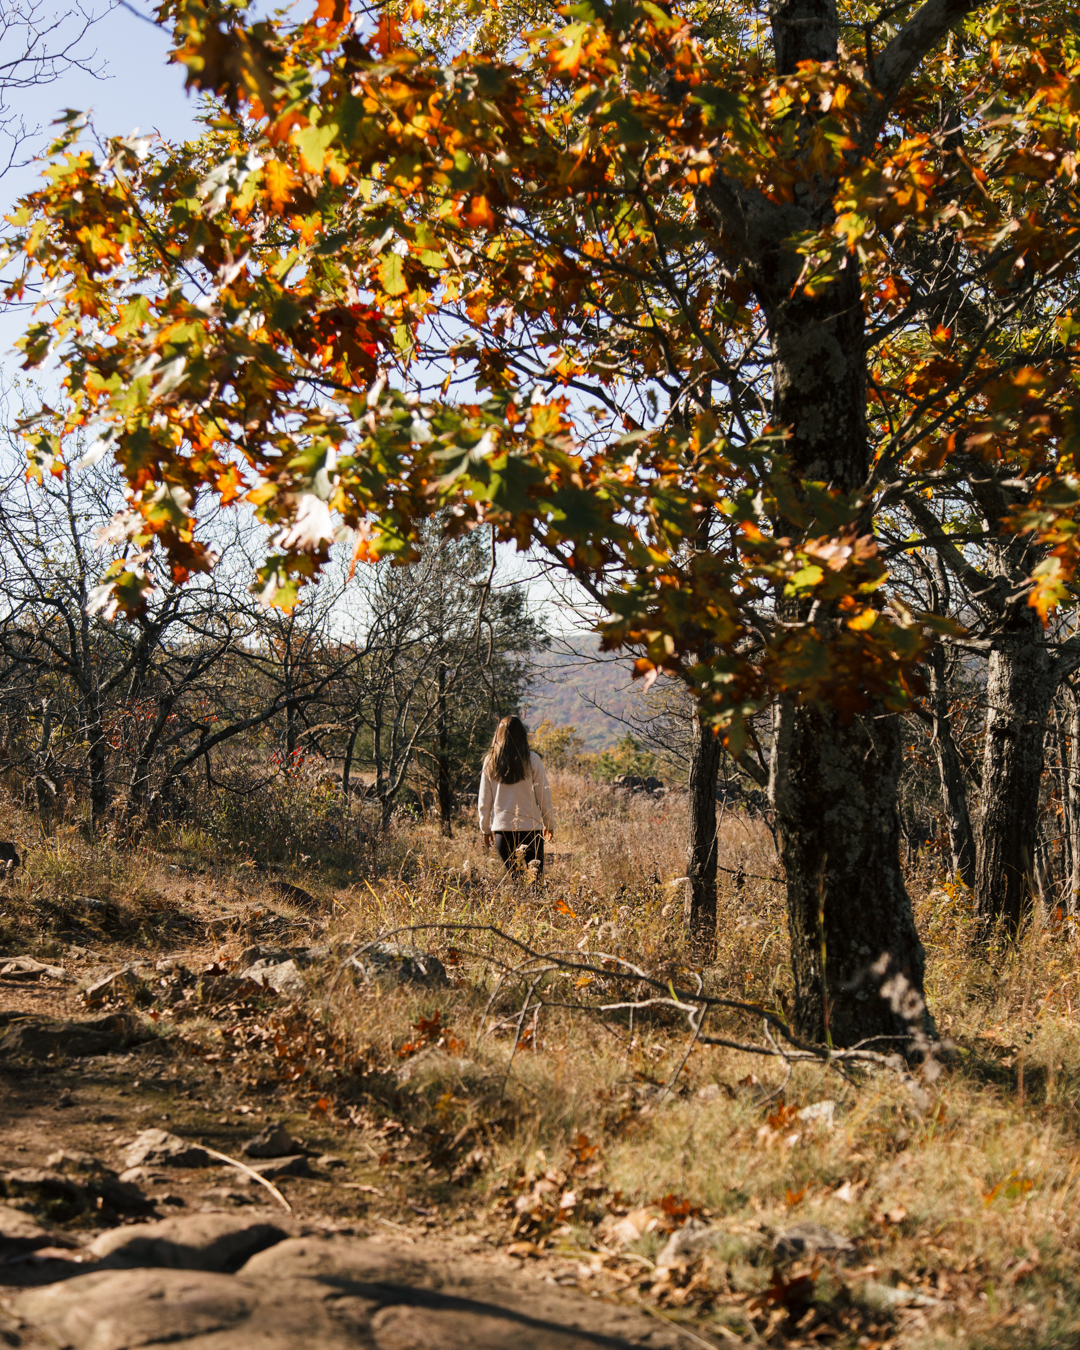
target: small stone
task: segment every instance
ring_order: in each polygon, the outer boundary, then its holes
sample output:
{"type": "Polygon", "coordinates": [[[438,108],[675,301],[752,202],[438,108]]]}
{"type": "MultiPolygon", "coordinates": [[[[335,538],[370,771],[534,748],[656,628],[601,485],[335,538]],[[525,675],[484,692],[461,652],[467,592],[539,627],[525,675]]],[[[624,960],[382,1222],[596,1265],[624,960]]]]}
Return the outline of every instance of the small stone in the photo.
{"type": "Polygon", "coordinates": [[[691,1217],[684,1225],[673,1232],[665,1245],[656,1258],[656,1269],[663,1269],[691,1261],[716,1242],[720,1234],[720,1230],[691,1217]]]}
{"type": "MultiPolygon", "coordinates": [[[[290,1157],[277,1158],[262,1162],[251,1163],[252,1170],[267,1180],[273,1181],[285,1177],[293,1177],[317,1179],[319,1174],[313,1170],[310,1161],[304,1154],[290,1157]]],[[[252,1181],[248,1184],[258,1184],[252,1181]]]]}
{"type": "Polygon", "coordinates": [[[114,1000],[134,1001],[142,996],[147,990],[142,978],[130,966],[126,966],[93,982],[83,991],[82,998],[86,1007],[95,1007],[114,1000]]]}
{"type": "Polygon", "coordinates": [[[300,1141],[296,1140],[282,1123],[275,1123],[268,1126],[244,1145],[243,1154],[251,1158],[278,1158],[293,1155],[302,1152],[303,1147],[300,1141]]]}
{"type": "Polygon", "coordinates": [[[212,1165],[214,1161],[205,1149],[164,1130],[153,1128],[141,1132],[127,1149],[125,1156],[125,1167],[129,1169],[143,1166],[200,1167],[212,1165]]]}
{"type": "Polygon", "coordinates": [[[298,997],[306,993],[306,984],[295,961],[291,959],[277,964],[264,964],[260,961],[242,971],[239,978],[247,979],[287,997],[298,997]]]}
{"type": "Polygon", "coordinates": [[[855,1290],[856,1300],[877,1311],[892,1312],[903,1306],[928,1307],[940,1306],[942,1300],[915,1290],[902,1290],[874,1280],[868,1280],[855,1290]]]}
{"type": "Polygon", "coordinates": [[[796,1118],[803,1121],[815,1123],[825,1128],[833,1128],[835,1123],[836,1101],[826,1099],[809,1105],[797,1111],[796,1118]]]}
{"type": "Polygon", "coordinates": [[[811,1254],[826,1256],[846,1256],[855,1252],[854,1245],[846,1238],[818,1224],[811,1222],[802,1222],[777,1234],[772,1245],[774,1252],[784,1260],[811,1254]]]}
{"type": "Polygon", "coordinates": [[[253,945],[243,950],[237,959],[240,969],[244,970],[259,963],[270,965],[285,962],[291,958],[293,954],[284,948],[261,945],[253,945]]]}
{"type": "Polygon", "coordinates": [[[715,1083],[705,1085],[699,1089],[696,1095],[698,1100],[705,1102],[717,1101],[722,1095],[721,1088],[715,1083]]]}
{"type": "Polygon", "coordinates": [[[28,956],[20,956],[6,960],[0,960],[0,978],[22,981],[36,981],[42,979],[51,979],[57,981],[67,981],[72,978],[62,968],[40,962],[28,956]]]}

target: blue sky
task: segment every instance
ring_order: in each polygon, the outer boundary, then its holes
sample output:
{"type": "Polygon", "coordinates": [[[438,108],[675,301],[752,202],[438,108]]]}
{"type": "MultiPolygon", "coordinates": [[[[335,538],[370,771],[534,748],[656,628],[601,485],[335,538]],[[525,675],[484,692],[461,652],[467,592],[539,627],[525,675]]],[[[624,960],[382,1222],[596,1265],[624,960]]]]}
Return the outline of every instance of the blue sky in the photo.
{"type": "MultiPolygon", "coordinates": [[[[104,71],[102,79],[75,69],[56,82],[18,94],[17,111],[29,128],[38,128],[23,147],[23,158],[42,153],[50,138],[50,125],[65,107],[90,112],[100,136],[126,135],[137,127],[144,134],[156,129],[168,139],[181,139],[196,131],[194,119],[197,103],[184,92],[182,68],[167,63],[169,43],[166,34],[132,11],[149,16],[153,7],[144,0],[130,0],[131,8],[116,7],[106,11],[107,0],[100,0],[97,8],[104,15],[92,26],[80,49],[87,55],[96,54],[96,66],[104,71]]],[[[0,202],[6,215],[21,194],[33,189],[42,165],[32,163],[11,169],[0,178],[0,202]]],[[[10,372],[12,343],[25,327],[26,313],[0,311],[0,368],[10,372]]],[[[64,0],[54,0],[59,9],[64,0]]]]}
{"type": "MultiPolygon", "coordinates": [[[[131,10],[150,16],[153,7],[144,0],[130,0],[131,8],[116,7],[105,13],[90,29],[81,47],[87,54],[96,52],[97,64],[105,70],[101,80],[76,69],[55,83],[19,94],[19,111],[28,126],[40,126],[43,131],[29,142],[28,151],[40,150],[47,142],[50,124],[64,107],[91,112],[102,135],[126,134],[138,126],[144,133],[156,127],[167,137],[183,137],[193,130],[195,102],[184,93],[182,68],[167,64],[168,42],[166,34],[131,10]]],[[[0,192],[8,206],[20,193],[32,186],[41,166],[10,170],[0,181],[0,192]]],[[[97,5],[98,11],[105,11],[107,0],[97,5]]]]}

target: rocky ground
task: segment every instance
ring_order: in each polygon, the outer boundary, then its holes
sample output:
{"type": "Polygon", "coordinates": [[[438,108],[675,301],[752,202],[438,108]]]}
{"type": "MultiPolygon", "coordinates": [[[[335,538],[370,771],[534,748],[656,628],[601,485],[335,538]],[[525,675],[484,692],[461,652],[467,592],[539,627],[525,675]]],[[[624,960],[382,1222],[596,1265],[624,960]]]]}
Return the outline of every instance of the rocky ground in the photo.
{"type": "Polygon", "coordinates": [[[325,1102],[295,1088],[306,1072],[299,1060],[327,1049],[303,1000],[347,963],[369,980],[446,982],[441,962],[382,948],[353,954],[314,943],[230,943],[212,924],[205,941],[153,961],[127,960],[71,943],[45,959],[0,957],[0,1344],[103,1350],[170,1344],[213,1349],[373,1346],[383,1350],[458,1347],[673,1347],[702,1343],[664,1318],[577,1290],[581,1274],[572,1260],[534,1260],[480,1234],[461,1217],[416,1201],[396,1165],[423,1162],[393,1118],[334,1120],[325,1102]]]}

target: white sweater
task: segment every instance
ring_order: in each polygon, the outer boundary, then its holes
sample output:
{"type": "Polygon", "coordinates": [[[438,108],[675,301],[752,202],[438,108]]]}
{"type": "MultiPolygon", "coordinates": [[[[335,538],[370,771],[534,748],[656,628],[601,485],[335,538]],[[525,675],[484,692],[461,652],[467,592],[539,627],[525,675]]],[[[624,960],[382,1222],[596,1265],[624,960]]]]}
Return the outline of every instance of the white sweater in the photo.
{"type": "Polygon", "coordinates": [[[553,830],[553,817],[550,791],[542,761],[536,753],[530,751],[530,773],[521,781],[512,785],[493,781],[485,768],[482,774],[478,802],[480,828],[483,833],[553,830]]]}

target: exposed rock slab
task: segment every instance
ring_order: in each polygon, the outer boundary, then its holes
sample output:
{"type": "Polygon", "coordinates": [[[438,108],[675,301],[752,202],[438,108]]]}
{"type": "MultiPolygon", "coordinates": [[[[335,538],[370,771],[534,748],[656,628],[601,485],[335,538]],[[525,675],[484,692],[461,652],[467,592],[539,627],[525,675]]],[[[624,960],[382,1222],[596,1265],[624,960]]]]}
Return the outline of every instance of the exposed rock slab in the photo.
{"type": "Polygon", "coordinates": [[[0,1260],[48,1247],[74,1247],[78,1245],[71,1238],[52,1227],[41,1223],[23,1211],[0,1204],[0,1260]]]}
{"type": "Polygon", "coordinates": [[[40,962],[30,956],[20,956],[12,958],[0,958],[0,978],[31,982],[43,979],[50,979],[56,981],[67,981],[72,978],[62,967],[40,962]]]}
{"type": "Polygon", "coordinates": [[[126,1226],[103,1233],[90,1245],[88,1252],[113,1268],[147,1267],[224,1272],[235,1271],[257,1253],[291,1235],[292,1227],[253,1214],[237,1215],[208,1213],[169,1218],[156,1223],[126,1226]]]}
{"type": "Polygon", "coordinates": [[[37,1059],[87,1056],[114,1053],[124,1049],[138,1032],[138,1020],[128,1014],[112,1014],[90,1020],[77,1022],[30,1016],[9,1022],[0,1037],[0,1057],[37,1059]]]}
{"type": "Polygon", "coordinates": [[[270,1285],[223,1274],[162,1269],[135,1269],[118,1271],[96,1271],[19,1296],[13,1303],[17,1317],[48,1345],[79,1350],[129,1350],[168,1345],[204,1350],[353,1350],[375,1344],[367,1333],[371,1306],[309,1283],[300,1288],[290,1284],[270,1285]]]}
{"type": "Polygon", "coordinates": [[[98,1208],[107,1207],[120,1213],[143,1214],[153,1210],[153,1204],[132,1180],[119,1178],[115,1171],[93,1155],[82,1151],[61,1150],[47,1157],[46,1166],[62,1176],[76,1178],[98,1203],[98,1208]]]}
{"type": "Polygon", "coordinates": [[[285,1240],[251,1258],[236,1275],[169,1269],[98,1270],[16,1297],[11,1307],[32,1342],[73,1350],[144,1350],[167,1345],[195,1350],[461,1350],[653,1350],[685,1350],[685,1340],[676,1329],[656,1324],[638,1310],[602,1304],[434,1244],[385,1243],[371,1239],[311,1237],[285,1240]]]}

